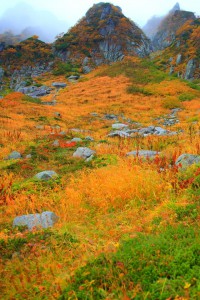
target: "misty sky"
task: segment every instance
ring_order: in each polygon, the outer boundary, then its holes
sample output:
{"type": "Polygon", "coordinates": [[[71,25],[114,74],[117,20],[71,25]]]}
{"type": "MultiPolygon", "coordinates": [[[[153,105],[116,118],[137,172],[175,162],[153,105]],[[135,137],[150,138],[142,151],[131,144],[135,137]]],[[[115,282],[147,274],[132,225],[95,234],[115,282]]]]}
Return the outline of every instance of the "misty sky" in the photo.
{"type": "MultiPolygon", "coordinates": [[[[28,4],[32,6],[34,10],[44,10],[54,14],[58,19],[62,20],[65,24],[62,30],[59,26],[59,32],[66,32],[68,28],[74,25],[81,17],[85,15],[86,11],[95,3],[104,2],[100,0],[32,0],[0,0],[0,18],[4,15],[5,17],[6,10],[14,7],[18,4],[23,2],[28,4]]],[[[141,27],[143,27],[149,18],[154,15],[164,15],[176,4],[177,0],[113,0],[111,1],[103,1],[112,3],[121,7],[124,15],[128,17],[141,27]]],[[[195,12],[198,15],[200,15],[200,0],[178,0],[182,10],[187,10],[195,12]]],[[[24,16],[23,25],[24,27],[29,26],[26,22],[24,16]]],[[[41,15],[38,14],[38,18],[41,19],[41,15]]],[[[13,24],[15,21],[15,17],[13,17],[13,24]]],[[[34,20],[39,23],[40,23],[38,19],[34,20]]],[[[54,25],[56,28],[56,24],[51,24],[54,25]]]]}

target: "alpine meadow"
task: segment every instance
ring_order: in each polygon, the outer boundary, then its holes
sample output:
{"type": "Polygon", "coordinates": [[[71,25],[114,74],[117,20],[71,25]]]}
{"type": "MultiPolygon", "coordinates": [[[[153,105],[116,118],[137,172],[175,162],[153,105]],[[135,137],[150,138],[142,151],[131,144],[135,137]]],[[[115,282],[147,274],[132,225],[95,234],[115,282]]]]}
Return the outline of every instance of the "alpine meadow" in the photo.
{"type": "Polygon", "coordinates": [[[120,7],[110,3],[101,2],[93,5],[77,23],[66,32],[58,34],[54,42],[48,43],[38,36],[36,27],[25,28],[19,35],[9,30],[0,32],[0,295],[2,300],[28,299],[33,300],[132,300],[200,300],[200,70],[200,18],[193,12],[183,10],[178,3],[164,16],[152,17],[142,29],[132,20],[126,17],[120,7]]]}

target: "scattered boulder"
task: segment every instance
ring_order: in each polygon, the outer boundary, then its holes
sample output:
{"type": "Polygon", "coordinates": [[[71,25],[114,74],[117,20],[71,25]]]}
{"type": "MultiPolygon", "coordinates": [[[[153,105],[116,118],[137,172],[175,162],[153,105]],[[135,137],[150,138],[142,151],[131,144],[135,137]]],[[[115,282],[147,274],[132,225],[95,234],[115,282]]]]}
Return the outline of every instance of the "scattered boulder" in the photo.
{"type": "Polygon", "coordinates": [[[93,138],[89,136],[85,137],[85,140],[88,141],[94,141],[94,138],[93,138]]]}
{"type": "Polygon", "coordinates": [[[154,130],[154,134],[157,135],[167,135],[168,133],[168,131],[160,127],[155,127],[154,130]]]}
{"type": "Polygon", "coordinates": [[[98,113],[94,112],[90,113],[93,117],[98,117],[98,113]]]}
{"type": "Polygon", "coordinates": [[[148,150],[135,150],[137,151],[132,151],[126,154],[126,156],[133,156],[138,157],[136,156],[141,157],[150,158],[154,158],[155,156],[160,154],[160,152],[148,150]]]}
{"type": "Polygon", "coordinates": [[[118,118],[116,115],[112,114],[105,114],[104,117],[106,120],[117,120],[118,118]]]}
{"type": "Polygon", "coordinates": [[[59,144],[60,146],[59,140],[55,140],[52,145],[55,147],[59,147],[59,144]]]}
{"type": "Polygon", "coordinates": [[[52,89],[46,86],[36,87],[38,86],[29,86],[27,87],[19,87],[17,90],[17,91],[27,95],[33,98],[36,98],[48,95],[49,93],[50,95],[51,90],[52,89]]]}
{"type": "Polygon", "coordinates": [[[36,178],[39,180],[42,180],[47,181],[52,179],[56,179],[58,176],[58,175],[55,171],[49,170],[45,171],[44,171],[36,174],[35,177],[36,178]]]}
{"type": "Polygon", "coordinates": [[[64,88],[68,85],[66,83],[60,82],[54,82],[53,81],[52,86],[58,89],[60,88],[64,88]]]}
{"type": "Polygon", "coordinates": [[[26,159],[29,159],[33,157],[31,156],[33,155],[29,154],[27,156],[26,154],[26,159]]]}
{"type": "Polygon", "coordinates": [[[72,82],[76,81],[81,77],[78,75],[72,75],[68,77],[68,81],[72,82]]]}
{"type": "Polygon", "coordinates": [[[85,160],[87,162],[93,161],[92,160],[94,157],[94,155],[92,155],[85,160]]]}
{"type": "Polygon", "coordinates": [[[90,149],[86,147],[78,147],[80,148],[76,148],[78,149],[74,152],[73,157],[77,157],[85,159],[87,159],[96,153],[95,151],[90,149]]]}
{"type": "Polygon", "coordinates": [[[125,128],[129,127],[128,126],[128,125],[121,123],[114,123],[116,124],[112,124],[112,128],[115,129],[119,130],[125,128]]]}
{"type": "Polygon", "coordinates": [[[125,131],[121,131],[117,130],[113,132],[112,131],[109,135],[108,133],[108,137],[114,137],[119,136],[117,137],[125,138],[130,137],[130,134],[125,131]]]}
{"type": "Polygon", "coordinates": [[[193,164],[197,164],[200,163],[200,155],[184,154],[182,154],[182,155],[178,157],[175,163],[177,166],[181,166],[182,169],[184,169],[188,167],[193,164]]]}
{"type": "Polygon", "coordinates": [[[47,228],[51,227],[58,221],[59,217],[54,213],[50,211],[46,211],[42,213],[24,215],[16,217],[13,222],[13,227],[18,226],[27,226],[29,230],[33,230],[35,228],[47,228]]]}
{"type": "Polygon", "coordinates": [[[18,152],[18,151],[14,151],[12,152],[5,158],[6,160],[17,159],[21,159],[22,157],[21,153],[18,152]]]}
{"type": "Polygon", "coordinates": [[[71,139],[71,142],[82,142],[82,139],[80,138],[74,137],[76,138],[71,139]]]}
{"type": "MultiPolygon", "coordinates": [[[[167,135],[171,135],[172,132],[169,131],[160,127],[149,126],[149,127],[139,129],[138,132],[138,134],[145,137],[145,136],[152,135],[157,135],[162,136],[167,135]]],[[[174,132],[173,134],[175,134],[174,132]]]]}

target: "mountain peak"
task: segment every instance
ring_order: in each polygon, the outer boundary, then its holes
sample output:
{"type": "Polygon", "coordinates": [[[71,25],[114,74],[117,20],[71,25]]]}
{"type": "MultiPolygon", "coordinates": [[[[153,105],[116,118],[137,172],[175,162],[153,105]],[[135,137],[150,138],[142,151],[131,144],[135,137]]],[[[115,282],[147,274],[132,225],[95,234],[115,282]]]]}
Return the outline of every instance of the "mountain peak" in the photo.
{"type": "Polygon", "coordinates": [[[122,9],[118,6],[114,6],[113,4],[104,2],[100,2],[100,3],[95,4],[88,10],[86,14],[86,18],[87,18],[89,22],[93,17],[97,18],[101,20],[105,20],[109,15],[120,14],[122,15],[122,9]]]}
{"type": "Polygon", "coordinates": [[[180,11],[181,10],[180,7],[179,3],[177,2],[174,6],[169,12],[170,14],[175,12],[176,11],[180,11]]]}
{"type": "Polygon", "coordinates": [[[134,55],[143,57],[149,54],[151,50],[150,47],[150,42],[140,28],[131,20],[124,16],[120,7],[110,3],[102,2],[93,5],[87,12],[85,16],[79,22],[76,26],[72,27],[70,31],[61,38],[56,41],[55,45],[55,49],[63,60],[72,60],[71,56],[73,52],[73,60],[85,61],[85,58],[90,61],[91,65],[99,65],[106,62],[112,62],[120,60],[126,55],[134,55]]]}

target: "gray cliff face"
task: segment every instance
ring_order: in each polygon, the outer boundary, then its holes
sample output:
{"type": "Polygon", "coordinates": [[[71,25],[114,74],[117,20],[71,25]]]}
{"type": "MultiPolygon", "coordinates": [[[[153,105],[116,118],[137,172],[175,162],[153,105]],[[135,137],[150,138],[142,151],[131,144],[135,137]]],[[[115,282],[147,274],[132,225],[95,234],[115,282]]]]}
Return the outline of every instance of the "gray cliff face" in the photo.
{"type": "Polygon", "coordinates": [[[86,73],[95,66],[104,63],[114,62],[122,60],[125,55],[135,55],[141,57],[148,56],[152,50],[151,43],[149,39],[145,35],[141,29],[137,27],[135,23],[131,21],[123,15],[120,8],[109,3],[105,3],[101,2],[101,3],[93,5],[93,7],[89,9],[84,18],[67,34],[66,34],[62,40],[58,40],[55,44],[56,54],[65,61],[77,59],[77,60],[81,60],[83,67],[86,73]],[[80,44],[79,39],[73,40],[71,37],[77,33],[85,37],[85,44],[80,44]],[[87,49],[88,55],[83,55],[85,45],[87,45],[87,49]],[[76,46],[76,53],[72,50],[75,44],[76,46]],[[84,27],[84,31],[80,32],[84,27]],[[87,59],[87,65],[85,62],[87,59]],[[64,39],[66,35],[66,40],[64,39]]]}
{"type": "Polygon", "coordinates": [[[187,79],[185,80],[191,79],[193,78],[196,67],[196,64],[194,59],[190,59],[187,64],[184,78],[187,79]]]}

